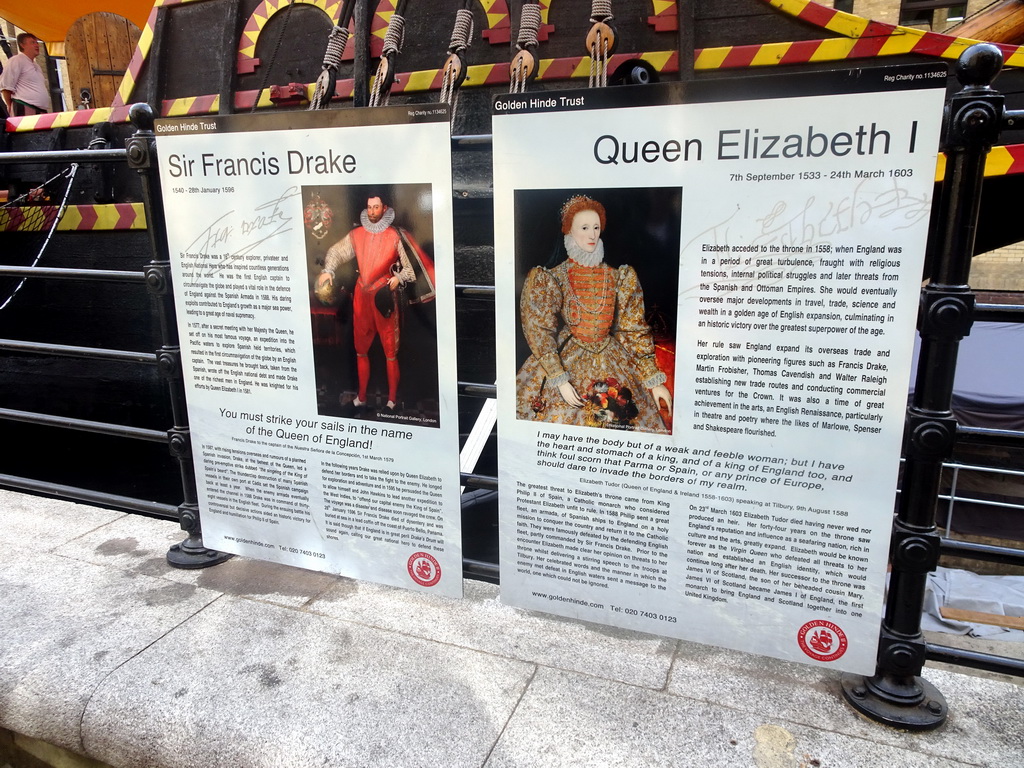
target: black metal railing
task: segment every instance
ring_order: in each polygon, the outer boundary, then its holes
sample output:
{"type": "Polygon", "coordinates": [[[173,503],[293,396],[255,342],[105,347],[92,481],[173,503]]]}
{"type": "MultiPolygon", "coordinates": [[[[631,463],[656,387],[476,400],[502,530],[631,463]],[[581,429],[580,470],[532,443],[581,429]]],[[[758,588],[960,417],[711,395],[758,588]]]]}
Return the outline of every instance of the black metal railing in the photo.
{"type": "Polygon", "coordinates": [[[855,709],[873,719],[900,728],[925,730],[937,727],[947,720],[948,710],[944,696],[920,675],[927,659],[947,661],[1015,675],[1024,675],[1024,662],[925,643],[920,627],[928,574],[936,569],[942,551],[963,553],[970,547],[939,538],[936,521],[943,463],[951,457],[957,438],[969,432],[958,426],[951,409],[959,341],[968,334],[978,311],[968,280],[974,250],[986,157],[1006,123],[1023,116],[1006,111],[1003,97],[990,86],[1002,67],[1002,54],[996,45],[978,44],[965,51],[956,64],[956,74],[963,87],[947,103],[942,148],[948,156],[937,215],[929,245],[932,273],[922,291],[918,322],[921,344],[916,386],[907,412],[904,442],[905,462],[890,551],[891,575],[881,630],[876,672],[873,676],[843,675],[843,695],[855,709]]]}
{"type": "MultiPolygon", "coordinates": [[[[132,106],[129,116],[137,128],[124,149],[94,149],[0,153],[0,167],[11,165],[69,165],[73,163],[125,164],[140,175],[152,261],[141,271],[0,265],[0,276],[28,279],[98,281],[146,286],[159,319],[159,346],[154,353],[0,338],[0,351],[156,366],[165,383],[174,423],[165,431],[0,407],[0,421],[18,422],[166,445],[179,465],[182,503],[175,505],[10,474],[0,474],[0,485],[129,511],[177,520],[188,537],[168,551],[168,563],[179,568],[207,567],[224,561],[228,556],[205,547],[202,541],[201,520],[184,389],[169,258],[166,249],[166,222],[160,190],[153,129],[153,113],[145,103],[132,106]]],[[[498,564],[465,557],[464,570],[467,577],[498,581],[498,564]]],[[[460,481],[468,489],[497,490],[496,476],[463,472],[460,481]]],[[[458,298],[494,300],[495,286],[460,285],[455,289],[458,298]]],[[[452,148],[473,151],[490,146],[490,136],[457,136],[452,138],[452,148]]],[[[459,383],[461,396],[495,398],[494,384],[459,383]]]]}
{"type": "MultiPolygon", "coordinates": [[[[29,478],[4,474],[0,476],[0,485],[165,517],[176,516],[176,508],[171,505],[29,478]]],[[[0,410],[0,420],[21,422],[152,442],[167,442],[167,432],[143,429],[121,424],[80,419],[5,408],[0,410]]],[[[157,353],[150,353],[25,341],[14,339],[0,339],[0,350],[20,353],[155,365],[157,361],[157,353]]],[[[145,283],[145,273],[141,271],[126,271],[16,266],[0,265],[0,276],[33,279],[93,281],[141,285],[145,283]]],[[[19,164],[59,164],[68,165],[85,162],[103,164],[126,163],[127,151],[123,149],[16,152],[0,153],[0,166],[19,164]]]]}
{"type": "MultiPolygon", "coordinates": [[[[950,407],[958,346],[976,318],[1024,321],[1024,308],[976,303],[968,281],[978,217],[985,157],[1004,126],[1024,115],[1006,111],[1002,96],[990,87],[1003,62],[998,48],[989,44],[971,47],[959,61],[957,73],[964,87],[949,100],[943,146],[948,158],[935,233],[930,244],[931,281],[922,289],[919,329],[922,339],[918,377],[907,413],[903,483],[893,529],[891,555],[892,574],[884,612],[876,673],[871,677],[844,675],[843,695],[855,709],[876,720],[900,728],[929,730],[945,721],[948,711],[943,695],[920,676],[926,661],[933,660],[1024,677],[1024,662],[925,642],[921,630],[921,616],[928,574],[935,569],[942,554],[1024,565],[1024,551],[941,538],[936,524],[942,470],[958,441],[1024,447],[1024,432],[958,426],[950,407]]],[[[174,300],[154,148],[153,114],[144,104],[130,109],[136,131],[123,150],[0,154],[0,163],[124,162],[140,175],[152,260],[142,272],[2,267],[0,275],[45,279],[107,280],[147,285],[160,321],[159,346],[153,354],[0,339],[0,349],[17,352],[116,360],[156,366],[166,384],[174,423],[166,432],[0,408],[0,419],[17,420],[167,443],[180,468],[183,501],[178,507],[0,474],[0,484],[152,514],[173,512],[188,535],[167,557],[177,567],[203,567],[226,557],[203,546],[175,316],[174,300]]],[[[498,563],[465,557],[465,576],[495,582],[501,577],[498,563]]],[[[456,298],[494,301],[495,288],[491,285],[458,285],[456,298]]],[[[468,488],[491,491],[499,488],[496,476],[463,472],[460,481],[468,488]]],[[[493,384],[459,382],[460,397],[494,398],[497,390],[493,384]]],[[[489,136],[455,136],[452,140],[455,151],[477,151],[489,146],[489,136]]]]}

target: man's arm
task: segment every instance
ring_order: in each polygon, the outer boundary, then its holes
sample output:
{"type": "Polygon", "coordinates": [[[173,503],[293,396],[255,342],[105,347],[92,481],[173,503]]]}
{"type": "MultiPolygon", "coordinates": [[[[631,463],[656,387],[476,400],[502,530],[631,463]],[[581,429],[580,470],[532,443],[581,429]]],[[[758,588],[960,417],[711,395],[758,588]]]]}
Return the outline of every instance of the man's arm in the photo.
{"type": "Polygon", "coordinates": [[[415,279],[415,273],[400,237],[396,243],[396,248],[401,266],[401,270],[390,278],[389,282],[389,286],[393,291],[401,284],[413,282],[415,279]]]}
{"type": "Polygon", "coordinates": [[[14,115],[13,104],[14,92],[20,76],[20,64],[18,56],[13,56],[8,60],[7,65],[2,73],[0,73],[0,94],[7,109],[9,115],[14,115]]]}
{"type": "Polygon", "coordinates": [[[350,235],[347,235],[332,246],[326,254],[324,267],[317,279],[315,291],[322,302],[326,304],[330,302],[333,292],[333,281],[336,269],[343,264],[353,259],[355,255],[350,235]]]}

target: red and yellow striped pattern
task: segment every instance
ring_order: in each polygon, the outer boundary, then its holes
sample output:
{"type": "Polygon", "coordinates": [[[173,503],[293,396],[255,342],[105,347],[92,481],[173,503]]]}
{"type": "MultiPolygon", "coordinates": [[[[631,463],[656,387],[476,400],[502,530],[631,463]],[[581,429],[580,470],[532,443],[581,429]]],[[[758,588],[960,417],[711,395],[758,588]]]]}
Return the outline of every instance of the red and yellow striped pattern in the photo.
{"type": "Polygon", "coordinates": [[[141,33],[139,41],[122,82],[113,101],[112,107],[116,108],[130,103],[139,76],[153,43],[155,26],[158,14],[160,8],[192,2],[199,2],[203,0],[154,0],[153,8],[141,33]]]}
{"type": "MultiPolygon", "coordinates": [[[[386,35],[388,25],[392,16],[396,10],[394,0],[381,0],[377,6],[371,21],[371,56],[378,56],[383,49],[383,41],[386,35]]],[[[352,51],[346,51],[351,57],[352,51]]]]}
{"type": "MultiPolygon", "coordinates": [[[[547,80],[584,79],[589,77],[590,58],[583,56],[539,60],[538,78],[547,80]]],[[[220,99],[215,94],[163,101],[161,113],[165,116],[184,116],[216,113],[220,99]]],[[[422,92],[439,89],[443,75],[443,69],[432,69],[397,74],[391,93],[422,92]]],[[[464,86],[476,87],[509,84],[508,67],[505,63],[469,65],[464,86]]],[[[620,53],[611,58],[609,67],[613,69],[627,60],[640,59],[648,62],[658,72],[670,72],[678,70],[678,54],[674,51],[647,53],[620,53]]],[[[238,111],[251,109],[257,97],[256,91],[241,91],[235,95],[235,107],[238,111]]],[[[334,99],[350,99],[354,89],[353,79],[338,79],[334,99]]],[[[267,88],[258,95],[257,108],[269,108],[274,106],[267,88]]],[[[306,87],[306,99],[311,98],[315,84],[310,82],[306,87]]]]}
{"type": "MultiPolygon", "coordinates": [[[[984,177],[991,177],[1024,173],[1024,144],[994,146],[987,157],[984,172],[984,177]]],[[[937,182],[942,180],[946,171],[947,157],[943,154],[939,154],[935,178],[937,182]]]]}
{"type": "MultiPolygon", "coordinates": [[[[507,0],[477,0],[478,4],[484,9],[487,26],[481,33],[482,37],[492,45],[509,43],[511,39],[511,23],[507,0]]],[[[541,22],[538,32],[538,41],[546,41],[556,27],[548,23],[549,12],[552,0],[539,0],[541,22]]]]}
{"type": "MultiPolygon", "coordinates": [[[[910,54],[954,59],[976,41],[882,23],[845,13],[811,0],[763,0],[775,9],[839,36],[828,39],[700,49],[695,52],[695,69],[702,70],[772,66],[910,54]]],[[[113,107],[8,119],[6,130],[15,132],[85,126],[107,121],[124,123],[134,86],[153,41],[153,29],[159,8],[204,0],[156,0],[113,107]]],[[[245,58],[255,65],[255,48],[259,33],[273,14],[287,6],[287,0],[265,0],[246,23],[239,49],[239,73],[245,58]]],[[[488,27],[481,34],[492,43],[508,42],[512,31],[507,0],[476,0],[485,11],[488,27]]],[[[589,77],[589,59],[581,56],[540,60],[538,80],[580,79],[589,77]]],[[[219,95],[203,95],[164,101],[161,113],[167,117],[217,113],[219,95]]],[[[1024,173],[1024,145],[994,148],[986,167],[986,176],[1024,173]]],[[[433,69],[398,74],[392,92],[419,92],[439,89],[443,70],[433,69]]],[[[507,63],[470,65],[464,87],[500,85],[508,82],[507,63]]],[[[642,58],[660,72],[678,72],[678,56],[675,50],[619,54],[612,58],[611,68],[630,58],[642,58]]],[[[676,29],[677,0],[651,0],[654,13],[647,21],[661,32],[676,29]]],[[[394,8],[393,0],[385,0],[377,7],[372,25],[372,44],[378,51],[394,8]]],[[[235,109],[273,107],[268,89],[258,94],[252,91],[236,93],[235,109]]],[[[340,13],[341,0],[294,0],[321,8],[335,23],[340,13]]],[[[1024,47],[1000,44],[1007,66],[1024,65],[1024,47]]],[[[349,79],[337,81],[335,99],[351,98],[354,83],[349,79]]],[[[542,0],[542,23],[546,25],[551,0],[542,0]]],[[[307,85],[307,99],[312,95],[313,83],[307,85]]],[[[939,160],[940,177],[944,158],[939,160]]]]}
{"type": "MultiPolygon", "coordinates": [[[[57,227],[57,231],[97,231],[142,230],[146,229],[146,221],[143,203],[121,203],[102,205],[68,205],[57,227]]],[[[29,232],[49,230],[59,209],[57,205],[21,207],[16,206],[0,208],[0,232],[29,232]]]]}
{"type": "Polygon", "coordinates": [[[674,0],[652,0],[654,14],[648,17],[647,22],[651,26],[657,31],[676,31],[678,28],[678,3],[674,0]]]}
{"type": "MultiPolygon", "coordinates": [[[[841,36],[820,40],[707,49],[700,51],[694,68],[700,69],[763,66],[913,54],[955,59],[967,48],[978,41],[874,21],[840,11],[811,0],[762,0],[781,12],[841,36]]],[[[1024,53],[1021,46],[998,44],[1007,66],[1024,65],[1024,53]]]]}
{"type": "Polygon", "coordinates": [[[52,113],[14,118],[9,118],[7,122],[7,132],[16,132],[83,127],[103,122],[122,123],[128,121],[128,107],[122,106],[52,113]]]}
{"type": "MultiPolygon", "coordinates": [[[[291,7],[293,0],[265,0],[253,12],[246,21],[239,41],[237,70],[238,74],[248,74],[254,72],[259,63],[256,54],[257,43],[262,30],[273,16],[282,9],[291,7]]],[[[294,0],[294,4],[309,4],[321,9],[326,14],[333,24],[338,24],[342,6],[341,0],[294,0]]]]}
{"type": "Polygon", "coordinates": [[[511,41],[511,26],[510,15],[506,0],[477,0],[485,12],[488,28],[482,31],[482,37],[487,40],[493,45],[507,43],[511,41]]]}

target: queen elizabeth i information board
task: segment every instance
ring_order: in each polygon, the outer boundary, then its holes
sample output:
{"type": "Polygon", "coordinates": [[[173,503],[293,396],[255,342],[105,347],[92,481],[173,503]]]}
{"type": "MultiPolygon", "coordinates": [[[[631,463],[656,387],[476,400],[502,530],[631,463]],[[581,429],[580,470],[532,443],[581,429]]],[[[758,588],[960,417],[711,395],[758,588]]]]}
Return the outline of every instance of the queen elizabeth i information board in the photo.
{"type": "Polygon", "coordinates": [[[500,96],[493,103],[500,453],[502,598],[512,605],[862,673],[874,671],[917,305],[932,196],[946,68],[929,66],[629,88],[500,96]]]}
{"type": "Polygon", "coordinates": [[[454,288],[449,125],[446,105],[208,117],[157,121],[156,130],[185,381],[205,545],[256,558],[454,596],[462,594],[455,362],[454,288]]]}

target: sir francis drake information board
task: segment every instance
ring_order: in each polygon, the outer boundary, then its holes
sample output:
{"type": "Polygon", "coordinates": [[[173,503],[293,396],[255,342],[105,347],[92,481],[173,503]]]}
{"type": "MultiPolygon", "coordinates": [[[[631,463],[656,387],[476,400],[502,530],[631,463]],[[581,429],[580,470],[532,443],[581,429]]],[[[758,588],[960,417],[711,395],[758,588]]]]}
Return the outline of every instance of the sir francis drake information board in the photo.
{"type": "Polygon", "coordinates": [[[496,268],[498,344],[502,597],[513,605],[861,673],[874,670],[916,312],[931,201],[947,69],[933,66],[749,80],[505,96],[494,101],[496,268]]]}
{"type": "Polygon", "coordinates": [[[206,546],[224,551],[411,588],[461,596],[461,552],[455,364],[454,289],[448,108],[434,106],[214,117],[156,122],[193,448],[206,546]]]}

